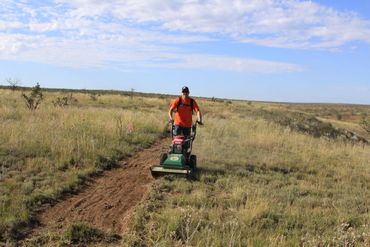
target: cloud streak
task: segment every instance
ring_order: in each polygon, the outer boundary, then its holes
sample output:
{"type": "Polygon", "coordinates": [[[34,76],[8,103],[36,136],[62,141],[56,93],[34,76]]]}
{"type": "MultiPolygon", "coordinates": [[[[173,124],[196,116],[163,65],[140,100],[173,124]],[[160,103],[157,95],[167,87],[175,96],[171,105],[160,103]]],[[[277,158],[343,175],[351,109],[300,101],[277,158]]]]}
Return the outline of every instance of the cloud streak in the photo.
{"type": "Polygon", "coordinates": [[[233,0],[187,0],[181,1],[159,0],[128,0],[124,1],[116,0],[99,1],[93,0],[58,0],[36,5],[29,1],[16,2],[5,0],[0,2],[0,59],[36,62],[76,67],[106,67],[113,63],[124,64],[125,68],[148,67],[183,69],[211,69],[243,72],[268,73],[298,72],[304,70],[301,66],[284,62],[202,53],[192,53],[184,44],[212,42],[220,38],[243,43],[251,43],[263,46],[302,49],[335,49],[351,42],[370,42],[370,25],[369,20],[362,19],[354,13],[340,12],[310,1],[283,0],[279,1],[267,0],[253,0],[249,1],[233,0]]]}
{"type": "Polygon", "coordinates": [[[152,68],[183,69],[200,69],[213,70],[211,69],[230,71],[254,73],[275,73],[298,72],[303,71],[302,67],[294,64],[253,59],[239,58],[228,56],[201,54],[193,54],[185,53],[175,48],[170,48],[166,46],[152,45],[138,43],[134,40],[129,40],[121,41],[117,38],[107,37],[101,40],[60,40],[59,38],[49,37],[42,35],[34,36],[15,34],[11,36],[7,35],[0,35],[0,49],[2,58],[9,60],[35,61],[35,62],[80,68],[94,67],[97,68],[108,67],[112,64],[119,64],[124,65],[126,69],[132,69],[141,67],[152,68]]]}

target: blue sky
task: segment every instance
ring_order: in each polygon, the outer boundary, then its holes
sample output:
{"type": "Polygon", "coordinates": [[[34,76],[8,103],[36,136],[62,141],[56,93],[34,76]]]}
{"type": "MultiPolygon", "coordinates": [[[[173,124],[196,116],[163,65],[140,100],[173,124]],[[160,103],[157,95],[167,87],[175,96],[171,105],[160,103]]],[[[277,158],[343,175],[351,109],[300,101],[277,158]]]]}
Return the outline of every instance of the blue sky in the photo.
{"type": "Polygon", "coordinates": [[[54,0],[42,1],[20,0],[16,1],[2,0],[0,4],[0,83],[6,85],[6,78],[19,79],[22,86],[31,86],[38,82],[44,87],[129,90],[133,88],[137,91],[177,94],[183,85],[188,85],[192,95],[214,97],[291,102],[329,102],[370,104],[370,5],[369,1],[326,0],[308,1],[284,0],[184,0],[180,1],[158,0],[109,0],[105,1],[87,0],[54,0]]]}

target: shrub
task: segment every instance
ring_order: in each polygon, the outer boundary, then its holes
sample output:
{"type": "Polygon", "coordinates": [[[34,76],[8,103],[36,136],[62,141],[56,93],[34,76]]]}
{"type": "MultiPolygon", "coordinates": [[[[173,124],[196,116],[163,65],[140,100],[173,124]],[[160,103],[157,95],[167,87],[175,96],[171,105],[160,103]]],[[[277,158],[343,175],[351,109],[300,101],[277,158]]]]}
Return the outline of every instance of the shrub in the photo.
{"type": "Polygon", "coordinates": [[[58,106],[60,107],[64,107],[78,102],[78,100],[71,95],[73,94],[70,94],[70,95],[62,97],[63,98],[57,97],[55,101],[52,101],[52,102],[56,108],[58,106]]]}
{"type": "Polygon", "coordinates": [[[26,102],[27,108],[32,111],[37,109],[43,99],[43,95],[41,91],[41,88],[38,82],[32,89],[32,90],[29,96],[24,93],[22,93],[22,95],[26,102]]]}
{"type": "Polygon", "coordinates": [[[98,100],[97,99],[97,95],[94,93],[92,93],[89,95],[91,100],[94,101],[98,100]]]}

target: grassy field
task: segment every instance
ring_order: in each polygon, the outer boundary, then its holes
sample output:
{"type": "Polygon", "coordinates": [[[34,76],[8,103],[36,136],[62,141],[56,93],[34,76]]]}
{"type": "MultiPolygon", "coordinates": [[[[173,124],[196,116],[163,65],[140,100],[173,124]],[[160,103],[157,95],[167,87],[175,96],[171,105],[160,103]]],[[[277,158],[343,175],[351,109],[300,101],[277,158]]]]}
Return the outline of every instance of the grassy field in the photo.
{"type": "MultiPolygon", "coordinates": [[[[201,99],[199,104],[204,113],[205,125],[198,129],[198,136],[194,144],[194,151],[198,156],[199,173],[197,181],[168,177],[157,180],[147,200],[137,208],[127,235],[123,236],[121,246],[370,246],[370,145],[342,137],[338,128],[350,130],[369,140],[368,133],[363,131],[359,125],[360,117],[370,112],[370,106],[318,105],[305,105],[201,99]],[[343,115],[339,120],[333,112],[343,115]],[[309,128],[313,121],[315,129],[309,128]],[[339,133],[331,136],[326,133],[339,133]]],[[[149,97],[112,94],[72,93],[77,102],[65,107],[55,107],[52,102],[58,97],[66,96],[67,92],[47,92],[39,109],[32,113],[26,108],[19,92],[2,89],[0,93],[0,137],[2,141],[0,145],[0,232],[3,240],[17,237],[19,226],[30,222],[32,209],[77,189],[86,178],[112,166],[119,160],[152,142],[163,133],[169,99],[162,96],[149,97]]],[[[97,231],[87,228],[89,233],[97,231]]],[[[69,229],[66,235],[72,235],[69,229]]]]}
{"type": "Polygon", "coordinates": [[[199,158],[200,175],[198,181],[189,181],[167,177],[154,186],[152,194],[147,203],[137,210],[137,215],[132,224],[131,235],[126,238],[125,244],[129,246],[370,246],[370,213],[370,146],[325,138],[317,138],[297,132],[274,122],[265,120],[264,117],[256,117],[256,111],[273,106],[251,105],[240,103],[226,104],[208,103],[204,105],[206,112],[206,125],[199,129],[199,135],[194,148],[199,158]]]}
{"type": "Polygon", "coordinates": [[[125,158],[139,148],[147,147],[163,134],[164,124],[167,117],[163,110],[168,108],[169,100],[157,98],[147,98],[116,95],[98,95],[79,93],[72,94],[74,99],[70,105],[64,107],[54,106],[53,101],[67,95],[66,93],[50,92],[44,92],[44,100],[36,111],[31,111],[27,109],[20,92],[2,89],[0,93],[0,162],[0,239],[7,239],[18,238],[22,227],[28,225],[32,218],[32,209],[43,203],[51,202],[66,193],[75,191],[87,178],[113,166],[117,161],[125,158]]]}

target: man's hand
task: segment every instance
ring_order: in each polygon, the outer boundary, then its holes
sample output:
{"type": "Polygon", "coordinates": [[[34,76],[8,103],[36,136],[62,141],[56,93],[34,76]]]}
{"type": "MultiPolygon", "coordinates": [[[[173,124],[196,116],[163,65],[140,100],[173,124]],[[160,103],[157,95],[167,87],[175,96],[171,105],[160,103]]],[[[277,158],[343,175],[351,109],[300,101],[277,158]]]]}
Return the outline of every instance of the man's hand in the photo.
{"type": "Polygon", "coordinates": [[[203,125],[203,122],[202,121],[198,121],[197,119],[197,124],[202,125],[203,125]]]}
{"type": "Polygon", "coordinates": [[[174,120],[172,119],[170,119],[168,123],[170,124],[174,124],[174,120]]]}

